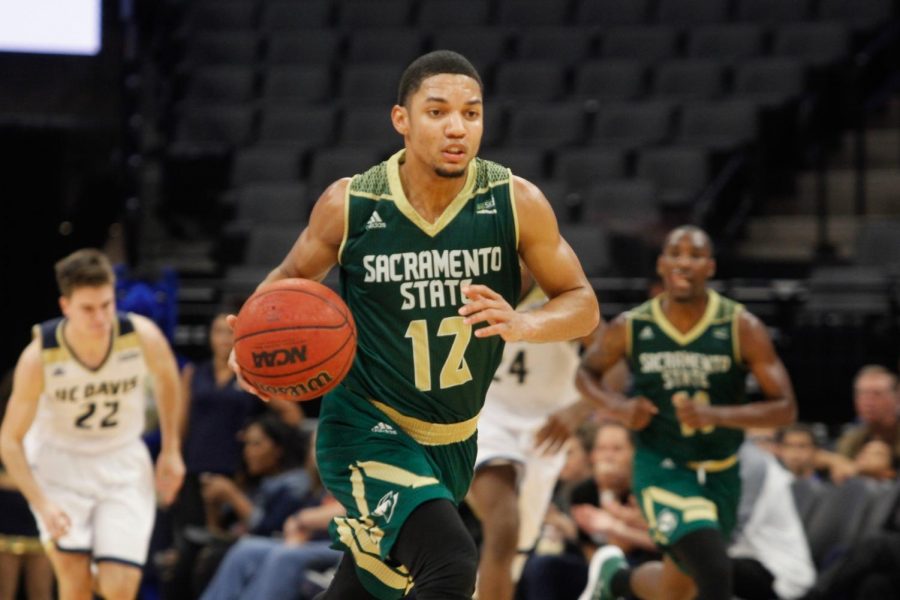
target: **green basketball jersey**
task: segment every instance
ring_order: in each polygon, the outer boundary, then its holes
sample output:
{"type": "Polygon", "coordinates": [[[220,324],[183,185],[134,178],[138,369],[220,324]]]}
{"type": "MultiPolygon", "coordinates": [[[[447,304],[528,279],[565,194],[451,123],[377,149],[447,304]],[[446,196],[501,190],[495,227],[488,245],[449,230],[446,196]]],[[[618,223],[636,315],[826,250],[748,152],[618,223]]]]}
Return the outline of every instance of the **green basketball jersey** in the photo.
{"type": "Polygon", "coordinates": [[[464,300],[460,289],[471,283],[487,285],[514,306],[521,286],[517,252],[518,229],[510,170],[477,157],[469,166],[464,187],[435,223],[426,222],[414,209],[406,197],[400,181],[399,166],[405,157],[403,151],[352,179],[348,189],[345,238],[339,254],[342,295],[352,311],[358,330],[358,352],[345,384],[351,390],[379,403],[379,407],[405,427],[402,416],[418,420],[417,427],[428,429],[428,423],[457,423],[475,418],[483,405],[485,394],[503,354],[503,340],[498,336],[477,339],[458,311],[464,300]]]}
{"type": "Polygon", "coordinates": [[[696,430],[683,426],[675,416],[673,398],[682,395],[701,403],[716,405],[740,404],[745,402],[746,370],[741,360],[738,333],[738,317],[743,306],[709,289],[707,309],[698,323],[687,333],[679,332],[663,314],[659,296],[627,313],[627,353],[634,380],[634,394],[649,398],[660,410],[645,429],[637,433],[638,444],[681,464],[696,461],[714,461],[728,458],[735,454],[743,439],[743,430],[713,427],[696,430]]]}

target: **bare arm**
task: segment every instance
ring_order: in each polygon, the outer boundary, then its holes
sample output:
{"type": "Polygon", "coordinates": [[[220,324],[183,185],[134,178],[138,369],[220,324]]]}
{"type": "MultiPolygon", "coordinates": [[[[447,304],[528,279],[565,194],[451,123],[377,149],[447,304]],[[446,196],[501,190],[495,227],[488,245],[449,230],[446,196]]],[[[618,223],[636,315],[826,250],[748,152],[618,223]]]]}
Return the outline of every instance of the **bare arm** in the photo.
{"type": "Polygon", "coordinates": [[[18,361],[14,374],[13,389],[0,430],[0,455],[9,476],[31,505],[39,510],[45,504],[47,499],[34,477],[25,455],[24,446],[24,439],[34,420],[40,396],[43,391],[44,381],[39,342],[35,339],[25,348],[18,361]]]}
{"type": "Polygon", "coordinates": [[[43,368],[41,358],[41,347],[38,340],[33,340],[25,349],[21,355],[14,372],[13,389],[0,430],[0,454],[9,476],[37,514],[50,534],[51,538],[56,539],[66,534],[71,524],[68,516],[63,510],[47,497],[35,478],[26,458],[24,447],[24,439],[34,420],[37,410],[39,399],[44,387],[43,368]]]}
{"type": "Polygon", "coordinates": [[[139,315],[130,315],[140,340],[145,360],[149,370],[154,379],[155,400],[158,408],[162,444],[156,467],[156,485],[162,502],[167,505],[173,501],[183,480],[185,469],[181,456],[182,406],[181,395],[182,389],[175,358],[169,345],[163,334],[152,321],[139,315]]]}
{"type": "Polygon", "coordinates": [[[686,399],[683,405],[676,408],[679,419],[686,425],[697,428],[710,425],[729,428],[780,427],[789,425],[795,421],[797,410],[793,389],[786,369],[776,353],[770,337],[764,325],[752,314],[743,310],[739,316],[740,353],[745,363],[758,382],[765,400],[742,405],[700,406],[686,399]]]}
{"type": "Polygon", "coordinates": [[[604,413],[634,429],[643,429],[658,411],[655,405],[645,397],[628,398],[604,380],[604,375],[620,368],[627,356],[627,321],[624,315],[620,315],[607,325],[602,323],[594,342],[585,353],[576,375],[576,385],[584,397],[595,402],[604,413]]]}
{"type": "Polygon", "coordinates": [[[287,278],[303,278],[321,281],[337,262],[341,243],[344,235],[345,219],[345,198],[350,179],[343,178],[330,185],[317,200],[310,217],[309,223],[282,262],[266,278],[260,285],[287,278]]]}
{"type": "Polygon", "coordinates": [[[524,179],[515,177],[513,183],[519,227],[519,255],[550,301],[533,311],[518,313],[496,293],[481,285],[472,285],[464,291],[471,301],[460,309],[460,314],[467,317],[466,322],[472,324],[487,322],[488,326],[477,329],[474,335],[481,337],[500,335],[507,341],[549,342],[576,339],[589,335],[599,323],[599,306],[595,295],[574,252],[560,235],[555,216],[547,200],[538,188],[524,179]]]}

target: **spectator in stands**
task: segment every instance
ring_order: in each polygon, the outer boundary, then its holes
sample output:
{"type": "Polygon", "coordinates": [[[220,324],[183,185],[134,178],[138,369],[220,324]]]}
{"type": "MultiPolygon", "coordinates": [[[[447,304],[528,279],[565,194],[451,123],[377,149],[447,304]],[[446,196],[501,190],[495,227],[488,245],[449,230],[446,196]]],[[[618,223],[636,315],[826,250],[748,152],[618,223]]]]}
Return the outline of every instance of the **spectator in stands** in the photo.
{"type": "Polygon", "coordinates": [[[739,450],[742,488],[738,514],[738,521],[728,549],[732,562],[735,595],[743,600],[793,599],[799,597],[809,589],[815,578],[815,569],[801,520],[792,497],[792,476],[777,461],[773,455],[757,444],[745,442],[739,450]]]}
{"type": "Polygon", "coordinates": [[[854,463],[859,475],[869,477],[880,480],[890,480],[895,478],[896,472],[891,448],[885,441],[878,439],[874,439],[867,442],[859,451],[854,458],[854,463]]]}
{"type": "Polygon", "coordinates": [[[820,450],[817,456],[817,466],[828,469],[832,480],[839,483],[857,474],[857,468],[853,460],[865,443],[873,439],[882,440],[892,448],[895,461],[900,459],[900,419],[897,412],[900,405],[898,399],[897,376],[885,367],[878,365],[868,365],[859,370],[854,380],[854,405],[858,421],[843,432],[838,440],[834,452],[820,450]]]}
{"type": "Polygon", "coordinates": [[[803,479],[816,478],[816,456],[818,448],[814,431],[810,426],[799,423],[780,430],[777,437],[778,443],[778,455],[786,469],[792,473],[797,479],[803,479]]]}
{"type": "Polygon", "coordinates": [[[308,502],[312,488],[310,474],[302,467],[309,451],[309,442],[298,429],[287,424],[274,414],[264,414],[251,422],[243,432],[243,457],[246,467],[246,476],[234,478],[214,473],[202,473],[199,478],[206,519],[206,527],[186,527],[179,547],[174,574],[167,579],[166,598],[193,597],[190,591],[203,589],[226,551],[240,535],[249,534],[268,536],[278,531],[289,516],[308,502]]]}
{"type": "Polygon", "coordinates": [[[327,531],[328,525],[334,517],[343,515],[346,511],[324,488],[319,480],[314,453],[310,452],[307,461],[307,468],[313,482],[309,505],[289,517],[284,523],[283,538],[256,536],[246,536],[230,549],[203,595],[201,600],[308,600],[324,589],[323,572],[337,566],[343,553],[330,548],[327,531]]]}
{"type": "Polygon", "coordinates": [[[578,595],[586,583],[588,561],[599,544],[614,543],[620,545],[636,563],[647,557],[645,550],[655,551],[639,512],[630,499],[630,475],[634,447],[629,431],[618,423],[604,422],[597,427],[591,452],[592,475],[573,490],[571,499],[572,511],[570,516],[553,509],[548,517],[548,522],[556,530],[568,538],[567,551],[557,555],[535,555],[526,563],[517,592],[517,600],[570,600],[578,595]]]}

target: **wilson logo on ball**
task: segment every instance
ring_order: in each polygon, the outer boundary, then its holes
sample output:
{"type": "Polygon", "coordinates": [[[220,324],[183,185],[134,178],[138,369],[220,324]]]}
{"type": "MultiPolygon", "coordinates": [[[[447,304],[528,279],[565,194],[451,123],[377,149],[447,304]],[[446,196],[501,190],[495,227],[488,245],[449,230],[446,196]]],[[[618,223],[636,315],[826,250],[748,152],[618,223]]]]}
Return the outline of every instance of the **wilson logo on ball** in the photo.
{"type": "Polygon", "coordinates": [[[301,348],[293,347],[286,349],[278,349],[270,352],[268,351],[252,352],[252,357],[255,368],[279,366],[307,361],[307,348],[304,344],[301,348]]]}
{"type": "Polygon", "coordinates": [[[328,373],[324,371],[304,382],[293,385],[285,385],[277,386],[265,384],[257,384],[259,389],[265,393],[280,396],[286,395],[291,396],[302,396],[325,389],[333,380],[332,376],[328,373]]]}

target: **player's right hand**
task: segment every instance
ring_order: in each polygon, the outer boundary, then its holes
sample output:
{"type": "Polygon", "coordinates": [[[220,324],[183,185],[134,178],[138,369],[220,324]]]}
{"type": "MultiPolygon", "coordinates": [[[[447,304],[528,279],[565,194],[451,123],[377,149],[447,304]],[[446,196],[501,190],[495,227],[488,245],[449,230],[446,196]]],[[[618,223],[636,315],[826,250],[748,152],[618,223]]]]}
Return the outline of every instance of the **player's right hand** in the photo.
{"type": "Polygon", "coordinates": [[[658,413],[658,408],[652,401],[642,396],[626,399],[623,415],[623,422],[629,429],[636,430],[641,430],[648,426],[653,417],[658,413]]]}
{"type": "MultiPolygon", "coordinates": [[[[260,391],[243,377],[241,368],[236,359],[234,348],[232,347],[228,357],[228,366],[234,373],[239,386],[245,391],[258,397],[265,402],[269,402],[270,397],[260,391]]],[[[230,314],[226,316],[226,322],[231,329],[234,330],[234,325],[237,319],[236,315],[230,314]]]]}
{"type": "Polygon", "coordinates": [[[52,540],[56,541],[67,534],[71,527],[71,521],[67,513],[51,501],[48,500],[38,511],[40,518],[52,540]]]}

